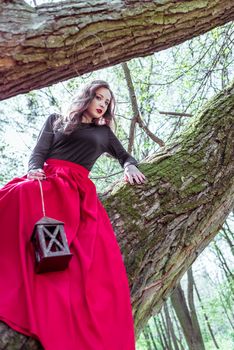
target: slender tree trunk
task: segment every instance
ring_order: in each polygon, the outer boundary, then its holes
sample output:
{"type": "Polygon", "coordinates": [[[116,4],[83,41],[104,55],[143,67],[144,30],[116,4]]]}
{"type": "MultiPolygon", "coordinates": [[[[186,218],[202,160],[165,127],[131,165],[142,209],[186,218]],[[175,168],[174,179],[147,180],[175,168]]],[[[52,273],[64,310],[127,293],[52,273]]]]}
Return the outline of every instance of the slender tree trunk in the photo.
{"type": "Polygon", "coordinates": [[[227,278],[228,279],[233,278],[233,274],[230,269],[222,252],[217,244],[215,240],[214,239],[214,244],[215,250],[217,254],[216,254],[219,260],[224,271],[227,278]]]}
{"type": "Polygon", "coordinates": [[[155,338],[149,323],[147,325],[149,333],[149,334],[153,347],[154,350],[158,350],[155,340],[155,338]]]}
{"type": "Polygon", "coordinates": [[[225,228],[225,224],[224,227],[222,229],[222,233],[223,237],[229,246],[231,251],[232,255],[234,255],[234,240],[233,242],[230,236],[229,238],[229,231],[225,228]]]}
{"type": "Polygon", "coordinates": [[[147,350],[153,350],[152,346],[151,345],[150,336],[148,331],[148,327],[146,326],[143,331],[143,334],[146,342],[147,350]]]}
{"type": "Polygon", "coordinates": [[[167,301],[164,304],[164,311],[167,325],[167,329],[169,330],[168,334],[169,333],[173,343],[174,349],[175,350],[179,350],[179,345],[178,347],[177,339],[175,334],[173,325],[168,308],[167,301]]]}
{"type": "Polygon", "coordinates": [[[135,130],[136,128],[137,119],[139,112],[137,101],[134,89],[130,71],[128,67],[127,63],[123,63],[122,66],[125,77],[125,78],[127,85],[130,99],[133,116],[132,115],[129,131],[129,139],[128,146],[127,150],[131,155],[134,147],[135,130]]]}
{"type": "Polygon", "coordinates": [[[155,325],[155,329],[156,328],[159,339],[161,346],[162,349],[165,349],[165,345],[163,339],[160,328],[159,327],[157,318],[158,316],[157,317],[155,316],[154,315],[153,320],[155,325]]]}
{"type": "MultiPolygon", "coordinates": [[[[199,302],[201,306],[202,311],[207,325],[209,331],[215,347],[216,349],[220,349],[217,342],[213,331],[207,314],[206,314],[199,292],[195,282],[192,275],[190,277],[193,281],[194,288],[196,292],[199,302]]],[[[191,270],[190,268],[189,272],[191,270]]]]}
{"type": "Polygon", "coordinates": [[[188,309],[183,291],[180,284],[179,284],[172,294],[171,297],[172,304],[178,318],[184,334],[187,343],[189,348],[189,350],[205,350],[204,344],[202,339],[200,335],[200,331],[194,324],[190,315],[189,309],[188,309]]]}
{"type": "Polygon", "coordinates": [[[181,328],[178,322],[178,320],[175,313],[173,306],[171,304],[171,312],[173,316],[173,322],[176,326],[178,335],[179,337],[178,342],[180,345],[180,350],[184,350],[183,340],[184,336],[183,338],[183,333],[181,332],[181,328]]]}
{"type": "Polygon", "coordinates": [[[166,337],[166,333],[163,323],[161,322],[160,313],[158,317],[159,328],[163,339],[164,347],[165,349],[170,350],[170,349],[167,336],[166,337]]]}
{"type": "Polygon", "coordinates": [[[188,269],[187,273],[188,281],[188,302],[190,313],[191,321],[196,333],[198,336],[199,341],[202,345],[204,349],[205,350],[205,348],[204,344],[200,327],[196,311],[194,300],[194,281],[193,277],[192,266],[188,269]]]}
{"type": "Polygon", "coordinates": [[[137,100],[133,83],[130,71],[128,67],[127,63],[123,63],[122,66],[127,84],[133,115],[130,126],[129,137],[128,152],[131,154],[133,150],[135,133],[136,131],[136,125],[138,124],[140,128],[142,128],[145,132],[154,142],[158,143],[161,147],[165,145],[164,142],[153,133],[152,133],[143,121],[141,117],[140,112],[138,106],[137,100]]]}
{"type": "Polygon", "coordinates": [[[227,279],[229,283],[229,287],[234,295],[233,277],[233,274],[230,269],[222,252],[218,246],[215,240],[214,239],[213,245],[214,243],[214,249],[216,253],[215,253],[221,264],[221,266],[227,279]]]}
{"type": "Polygon", "coordinates": [[[234,325],[232,320],[233,318],[233,313],[232,315],[232,319],[230,318],[229,313],[229,312],[233,312],[232,311],[233,302],[231,305],[229,302],[226,298],[222,291],[213,281],[210,277],[210,276],[206,270],[206,278],[209,279],[211,284],[213,284],[214,288],[216,288],[222,305],[225,316],[229,322],[229,323],[233,330],[234,330],[234,325]],[[228,309],[227,307],[228,305],[228,309]]]}
{"type": "MultiPolygon", "coordinates": [[[[229,233],[232,238],[232,242],[234,239],[234,230],[231,229],[226,219],[225,223],[225,227],[226,226],[229,233]]],[[[232,211],[233,221],[234,219],[234,211],[232,211]]]]}
{"type": "Polygon", "coordinates": [[[164,319],[163,309],[162,309],[159,316],[161,317],[163,327],[164,331],[167,341],[168,346],[168,350],[173,350],[172,347],[171,335],[169,330],[168,325],[166,321],[166,316],[164,319]]]}
{"type": "MultiPolygon", "coordinates": [[[[222,293],[219,292],[221,304],[224,310],[224,312],[229,322],[229,323],[233,330],[234,331],[233,315],[232,313],[232,319],[230,318],[228,310],[225,304],[224,298],[222,294],[222,293]]],[[[230,311],[230,308],[229,309],[230,311]]]]}

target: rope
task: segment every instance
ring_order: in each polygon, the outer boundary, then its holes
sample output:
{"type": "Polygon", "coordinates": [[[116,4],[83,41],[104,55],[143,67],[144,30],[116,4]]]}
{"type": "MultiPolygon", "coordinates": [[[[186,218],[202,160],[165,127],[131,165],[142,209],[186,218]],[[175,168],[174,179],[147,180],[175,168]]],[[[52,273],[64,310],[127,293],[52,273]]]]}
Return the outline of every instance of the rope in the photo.
{"type": "Polygon", "coordinates": [[[44,199],[42,185],[41,180],[38,179],[40,190],[41,197],[42,209],[43,215],[46,216],[45,212],[45,208],[44,199]]]}

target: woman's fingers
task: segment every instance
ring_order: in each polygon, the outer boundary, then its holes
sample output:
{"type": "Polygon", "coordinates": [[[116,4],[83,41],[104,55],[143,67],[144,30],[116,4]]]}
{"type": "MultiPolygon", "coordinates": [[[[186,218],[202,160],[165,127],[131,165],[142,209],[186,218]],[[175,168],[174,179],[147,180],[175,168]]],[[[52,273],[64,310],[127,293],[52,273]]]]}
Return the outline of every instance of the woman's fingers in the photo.
{"type": "Polygon", "coordinates": [[[42,180],[46,179],[46,177],[41,175],[29,175],[26,177],[30,180],[42,180]]]}
{"type": "Polygon", "coordinates": [[[125,173],[124,171],[125,176],[125,180],[129,182],[132,186],[135,183],[140,184],[144,183],[146,180],[146,178],[144,174],[142,174],[136,166],[132,164],[130,164],[125,167],[125,173]]]}
{"type": "Polygon", "coordinates": [[[46,176],[43,170],[41,169],[34,169],[36,170],[32,170],[28,172],[27,177],[30,180],[42,180],[46,179],[46,176]]]}
{"type": "Polygon", "coordinates": [[[146,179],[144,175],[142,173],[136,174],[131,174],[127,173],[129,174],[125,174],[125,181],[129,182],[132,185],[134,185],[134,183],[140,184],[145,183],[146,179]]]}

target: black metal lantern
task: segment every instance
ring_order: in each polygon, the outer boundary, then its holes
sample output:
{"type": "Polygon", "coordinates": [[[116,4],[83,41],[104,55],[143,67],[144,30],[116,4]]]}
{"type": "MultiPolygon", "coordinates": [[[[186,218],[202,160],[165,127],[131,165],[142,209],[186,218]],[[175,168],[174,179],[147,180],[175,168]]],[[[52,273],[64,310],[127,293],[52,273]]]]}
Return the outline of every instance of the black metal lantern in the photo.
{"type": "Polygon", "coordinates": [[[67,238],[64,229],[64,223],[48,217],[44,216],[40,220],[36,222],[31,239],[33,243],[35,251],[36,268],[36,272],[39,273],[47,272],[58,271],[66,269],[72,256],[70,252],[69,247],[67,242],[67,238]]]}

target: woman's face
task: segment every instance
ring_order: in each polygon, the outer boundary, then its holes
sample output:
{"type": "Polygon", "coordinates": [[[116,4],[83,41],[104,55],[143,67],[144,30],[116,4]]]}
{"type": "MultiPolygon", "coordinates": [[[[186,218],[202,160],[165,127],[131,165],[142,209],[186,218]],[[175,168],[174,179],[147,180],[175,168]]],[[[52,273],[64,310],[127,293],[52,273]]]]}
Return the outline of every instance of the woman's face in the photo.
{"type": "Polygon", "coordinates": [[[93,99],[90,103],[87,109],[84,114],[88,117],[91,118],[101,118],[105,113],[111,100],[111,95],[110,91],[107,88],[101,87],[97,89],[95,93],[95,97],[93,99]]]}

